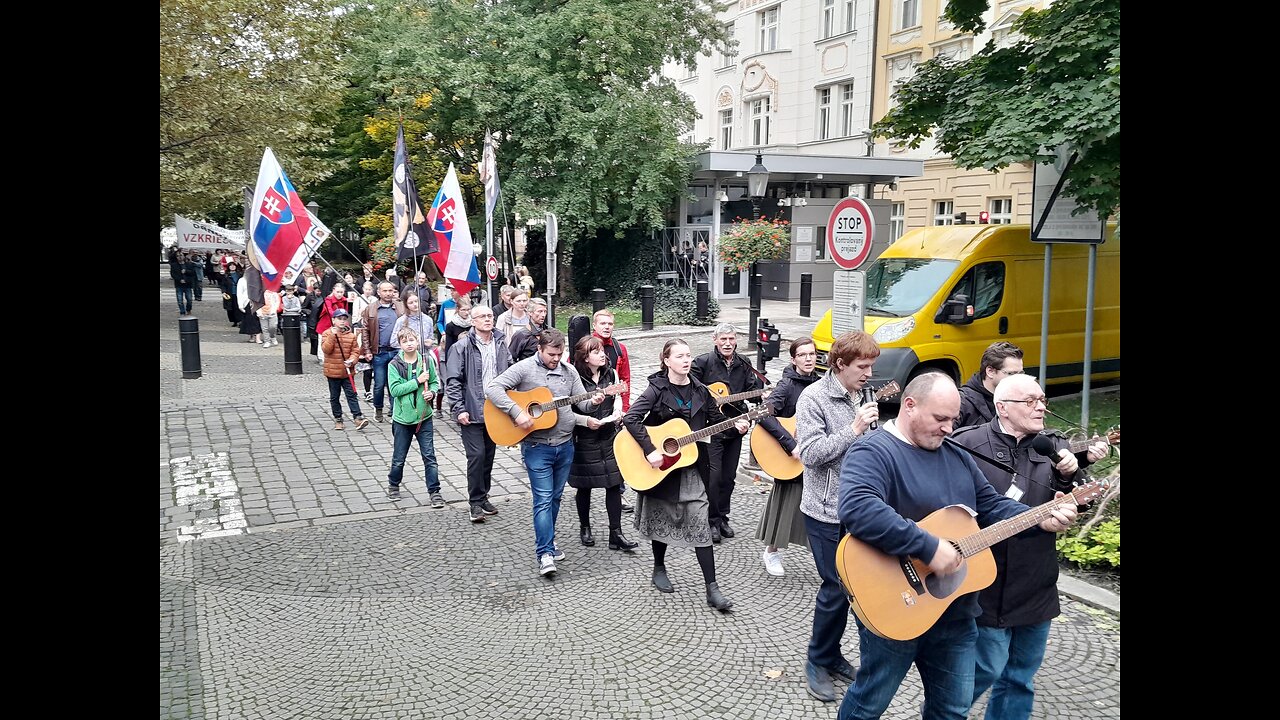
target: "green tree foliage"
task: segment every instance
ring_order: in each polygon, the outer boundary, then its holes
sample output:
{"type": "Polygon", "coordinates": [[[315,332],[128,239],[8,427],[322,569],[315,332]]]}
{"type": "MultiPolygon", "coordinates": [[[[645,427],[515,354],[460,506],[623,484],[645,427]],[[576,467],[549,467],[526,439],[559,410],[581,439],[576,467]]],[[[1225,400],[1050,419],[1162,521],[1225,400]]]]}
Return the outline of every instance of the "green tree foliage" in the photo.
{"type": "MultiPolygon", "coordinates": [[[[1052,160],[1051,149],[1066,144],[1081,154],[1067,176],[1065,192],[1103,216],[1116,215],[1120,204],[1120,0],[1058,0],[1043,11],[1026,11],[1013,27],[1022,37],[1010,47],[998,48],[990,44],[965,62],[953,63],[940,58],[927,61],[896,95],[897,105],[874,127],[877,133],[916,148],[929,137],[961,167],[997,170],[1015,163],[1052,160]]],[[[980,31],[988,0],[951,0],[946,13],[960,29],[980,31]]]]}
{"type": "Polygon", "coordinates": [[[296,150],[323,137],[326,132],[309,121],[314,109],[334,103],[341,84],[338,72],[340,53],[335,31],[337,0],[160,0],[160,219],[163,226],[174,212],[202,216],[217,207],[239,202],[241,186],[254,184],[264,147],[272,146],[296,185],[318,174],[318,168],[299,161],[296,150]]]}

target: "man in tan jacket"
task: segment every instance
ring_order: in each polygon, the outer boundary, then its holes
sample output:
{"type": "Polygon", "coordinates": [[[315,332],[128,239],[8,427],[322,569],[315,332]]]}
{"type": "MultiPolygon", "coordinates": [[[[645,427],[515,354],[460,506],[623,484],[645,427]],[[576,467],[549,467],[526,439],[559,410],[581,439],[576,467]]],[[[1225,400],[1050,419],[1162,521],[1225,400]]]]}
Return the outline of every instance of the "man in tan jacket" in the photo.
{"type": "Polygon", "coordinates": [[[381,282],[378,287],[379,303],[369,303],[363,314],[363,337],[364,359],[372,364],[374,381],[373,402],[375,409],[375,419],[379,422],[384,422],[383,406],[385,389],[387,385],[387,366],[396,356],[398,349],[392,343],[396,320],[405,313],[404,304],[398,299],[396,287],[390,282],[381,282]]]}

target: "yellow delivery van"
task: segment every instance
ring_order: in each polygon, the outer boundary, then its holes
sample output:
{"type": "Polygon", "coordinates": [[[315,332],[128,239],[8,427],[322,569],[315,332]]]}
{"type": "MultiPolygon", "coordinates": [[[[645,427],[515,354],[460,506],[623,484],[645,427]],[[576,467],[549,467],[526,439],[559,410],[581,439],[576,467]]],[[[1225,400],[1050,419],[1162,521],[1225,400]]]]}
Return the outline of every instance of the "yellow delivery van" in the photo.
{"type": "MultiPolygon", "coordinates": [[[[1044,245],[1031,242],[1028,225],[955,225],[921,228],[906,233],[863,269],[866,273],[865,331],[872,334],[883,350],[873,370],[873,382],[895,379],[903,386],[921,372],[941,369],[961,385],[978,370],[983,351],[994,341],[1009,341],[1023,349],[1026,372],[1038,373],[1044,276],[1044,245]]],[[[1051,384],[1082,380],[1089,247],[1084,244],[1054,244],[1052,263],[1047,381],[1051,384]]],[[[1092,376],[1095,381],[1120,377],[1120,241],[1109,226],[1106,242],[1098,246],[1092,353],[1092,376]]],[[[832,338],[831,311],[826,312],[814,330],[819,367],[825,371],[832,338]]]]}

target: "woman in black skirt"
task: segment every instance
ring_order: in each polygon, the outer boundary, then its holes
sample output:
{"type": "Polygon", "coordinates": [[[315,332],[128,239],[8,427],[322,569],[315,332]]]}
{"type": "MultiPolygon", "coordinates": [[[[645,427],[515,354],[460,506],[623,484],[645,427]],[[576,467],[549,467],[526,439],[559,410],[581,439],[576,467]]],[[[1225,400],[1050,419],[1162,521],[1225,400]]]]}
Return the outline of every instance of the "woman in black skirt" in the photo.
{"type": "MultiPolygon", "coordinates": [[[[718,610],[726,611],[733,605],[721,592],[717,584],[708,513],[707,489],[709,473],[709,456],[703,446],[694,465],[674,470],[649,491],[638,491],[634,517],[637,530],[651,540],[654,554],[653,584],[661,592],[674,592],[665,567],[667,545],[694,548],[706,585],[707,603],[718,610]]],[[[646,454],[651,467],[661,467],[663,456],[649,438],[647,426],[657,426],[677,417],[686,421],[691,431],[695,432],[725,420],[707,388],[689,374],[692,363],[692,353],[684,339],[667,340],[662,352],[662,370],[649,377],[649,385],[623,418],[627,429],[646,454]]],[[[726,433],[746,433],[750,422],[743,416],[726,433]]]]}
{"type": "Polygon", "coordinates": [[[232,325],[237,326],[241,321],[243,316],[237,296],[238,283],[240,279],[240,273],[238,265],[231,261],[227,266],[227,272],[220,279],[223,296],[223,306],[232,325]]]}
{"type": "MultiPolygon", "coordinates": [[[[588,414],[581,413],[575,405],[574,456],[567,484],[577,489],[575,498],[580,524],[580,543],[585,546],[595,546],[590,523],[591,489],[602,487],[605,491],[605,503],[609,525],[608,549],[630,551],[639,544],[623,536],[621,525],[621,492],[622,480],[613,451],[616,422],[623,416],[619,395],[612,395],[588,414]]],[[[573,363],[581,377],[585,391],[596,392],[618,382],[617,371],[611,368],[601,340],[593,336],[586,336],[579,340],[574,350],[573,363]]]]}
{"type": "MultiPolygon", "coordinates": [[[[775,478],[773,488],[756,530],[756,538],[768,544],[761,556],[767,573],[774,576],[784,576],[781,551],[791,543],[808,548],[807,532],[800,506],[803,489],[802,474],[789,478],[775,478]]],[[[816,345],[811,337],[794,340],[790,346],[791,364],[766,400],[773,410],[772,415],[761,419],[760,424],[785,450],[798,460],[799,452],[795,438],[777,421],[778,417],[794,417],[801,392],[820,378],[814,371],[816,362],[816,345]]]]}

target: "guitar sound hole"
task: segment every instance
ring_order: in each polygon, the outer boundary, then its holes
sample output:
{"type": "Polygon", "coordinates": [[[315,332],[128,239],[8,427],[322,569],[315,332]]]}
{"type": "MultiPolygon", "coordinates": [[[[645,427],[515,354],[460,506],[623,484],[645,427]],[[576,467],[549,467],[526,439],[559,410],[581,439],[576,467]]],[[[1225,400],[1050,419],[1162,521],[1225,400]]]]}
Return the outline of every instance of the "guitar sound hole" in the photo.
{"type": "Polygon", "coordinates": [[[543,411],[539,405],[535,404],[528,407],[526,411],[530,416],[531,418],[536,419],[543,415],[543,411]]]}
{"type": "Polygon", "coordinates": [[[673,438],[668,438],[663,441],[662,448],[664,454],[671,455],[675,454],[679,450],[678,442],[673,438]]]}

